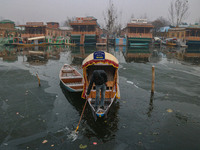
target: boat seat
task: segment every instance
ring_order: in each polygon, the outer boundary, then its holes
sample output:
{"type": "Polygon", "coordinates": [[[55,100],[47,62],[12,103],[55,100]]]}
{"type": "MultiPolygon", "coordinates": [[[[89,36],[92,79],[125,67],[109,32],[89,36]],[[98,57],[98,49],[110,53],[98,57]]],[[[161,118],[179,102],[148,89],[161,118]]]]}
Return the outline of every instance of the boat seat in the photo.
{"type": "Polygon", "coordinates": [[[77,86],[83,86],[85,84],[70,84],[70,87],[77,86]]]}
{"type": "Polygon", "coordinates": [[[65,73],[70,73],[74,71],[74,69],[62,69],[62,72],[65,73]]]}
{"type": "Polygon", "coordinates": [[[80,79],[78,78],[82,79],[82,76],[67,76],[65,77],[61,77],[61,79],[80,79]]]}

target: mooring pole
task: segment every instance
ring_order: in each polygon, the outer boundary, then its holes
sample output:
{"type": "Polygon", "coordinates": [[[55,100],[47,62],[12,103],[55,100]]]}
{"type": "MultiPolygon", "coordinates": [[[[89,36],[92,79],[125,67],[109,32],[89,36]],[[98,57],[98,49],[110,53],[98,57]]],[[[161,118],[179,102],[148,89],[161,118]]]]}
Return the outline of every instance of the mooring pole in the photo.
{"type": "Polygon", "coordinates": [[[36,74],[38,81],[39,86],[41,86],[40,81],[38,74],[36,74]]]}
{"type": "Polygon", "coordinates": [[[154,83],[155,77],[155,68],[156,67],[152,66],[152,83],[151,90],[151,94],[154,94],[154,85],[155,81],[154,83]]]}

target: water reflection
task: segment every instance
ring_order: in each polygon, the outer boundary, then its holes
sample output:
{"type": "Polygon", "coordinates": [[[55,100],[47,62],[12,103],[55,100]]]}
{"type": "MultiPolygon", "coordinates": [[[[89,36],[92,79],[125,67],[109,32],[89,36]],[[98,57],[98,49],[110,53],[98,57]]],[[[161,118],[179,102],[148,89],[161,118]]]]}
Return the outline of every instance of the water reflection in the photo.
{"type": "Polygon", "coordinates": [[[3,59],[3,61],[10,62],[14,62],[18,60],[17,51],[14,47],[6,47],[2,46],[1,48],[0,46],[0,57],[4,58],[3,59]]]}
{"type": "Polygon", "coordinates": [[[190,47],[183,52],[182,51],[183,55],[184,56],[182,56],[184,61],[189,62],[196,65],[200,64],[200,47],[194,46],[192,47],[191,45],[190,47]]]}
{"type": "Polygon", "coordinates": [[[124,55],[126,62],[149,62],[149,59],[151,55],[150,50],[149,48],[139,48],[141,49],[133,48],[129,47],[126,51],[126,53],[124,55]]]}
{"type": "Polygon", "coordinates": [[[33,47],[10,47],[0,46],[0,57],[4,61],[9,62],[13,62],[18,61],[18,56],[23,56],[23,61],[28,63],[32,65],[43,65],[49,62],[47,60],[61,60],[61,52],[70,52],[70,57],[72,64],[80,66],[82,65],[82,62],[87,56],[95,51],[101,50],[102,51],[106,51],[112,54],[122,63],[126,62],[129,63],[134,62],[141,63],[148,62],[155,63],[159,63],[165,57],[169,62],[173,58],[184,61],[194,64],[200,64],[200,47],[190,47],[186,49],[177,47],[167,47],[163,46],[158,48],[157,47],[143,48],[134,48],[123,46],[110,47],[100,46],[76,46],[56,45],[47,46],[41,47],[37,46],[33,47]]]}
{"type": "Polygon", "coordinates": [[[72,60],[73,60],[72,63],[76,65],[82,65],[82,62],[87,56],[95,51],[96,51],[96,47],[92,46],[85,47],[83,46],[77,46],[76,48],[75,46],[71,52],[72,60]]]}

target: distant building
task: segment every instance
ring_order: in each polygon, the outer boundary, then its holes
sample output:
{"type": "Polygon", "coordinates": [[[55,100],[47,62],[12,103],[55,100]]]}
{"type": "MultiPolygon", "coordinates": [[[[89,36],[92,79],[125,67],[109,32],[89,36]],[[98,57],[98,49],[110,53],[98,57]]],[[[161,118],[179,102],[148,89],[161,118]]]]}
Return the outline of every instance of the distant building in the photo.
{"type": "Polygon", "coordinates": [[[160,37],[164,38],[167,38],[169,28],[170,29],[172,28],[169,26],[164,26],[166,27],[161,27],[157,32],[159,33],[157,33],[160,37]]]}
{"type": "Polygon", "coordinates": [[[17,30],[15,28],[15,23],[13,21],[9,20],[4,20],[0,21],[0,37],[2,38],[9,37],[13,37],[17,36],[17,30]]]}
{"type": "Polygon", "coordinates": [[[178,39],[185,40],[185,38],[186,32],[184,31],[186,31],[185,28],[175,27],[177,28],[170,28],[168,31],[167,36],[168,38],[172,38],[176,37],[178,39]]]}
{"type": "Polygon", "coordinates": [[[62,36],[63,37],[68,36],[66,35],[70,34],[70,31],[62,29],[60,29],[59,24],[58,22],[47,22],[47,25],[46,25],[42,22],[27,22],[26,25],[19,25],[19,27],[25,28],[24,34],[23,32],[21,35],[21,37],[25,37],[29,38],[32,37],[45,36],[52,37],[54,38],[62,36]]]}
{"type": "Polygon", "coordinates": [[[148,24],[146,19],[134,19],[129,23],[127,25],[125,31],[127,38],[128,45],[132,47],[138,47],[149,46],[149,44],[151,41],[153,36],[152,33],[152,29],[155,27],[151,24],[149,22],[148,24]]]}
{"type": "Polygon", "coordinates": [[[95,45],[97,41],[98,38],[100,38],[100,35],[103,33],[102,30],[97,22],[97,19],[93,17],[77,17],[75,21],[71,22],[70,25],[73,29],[72,33],[71,34],[71,40],[77,44],[84,45],[91,44],[95,45]]]}
{"type": "Polygon", "coordinates": [[[200,25],[190,25],[192,26],[188,26],[186,29],[186,41],[187,45],[199,45],[200,47],[200,25]]]}

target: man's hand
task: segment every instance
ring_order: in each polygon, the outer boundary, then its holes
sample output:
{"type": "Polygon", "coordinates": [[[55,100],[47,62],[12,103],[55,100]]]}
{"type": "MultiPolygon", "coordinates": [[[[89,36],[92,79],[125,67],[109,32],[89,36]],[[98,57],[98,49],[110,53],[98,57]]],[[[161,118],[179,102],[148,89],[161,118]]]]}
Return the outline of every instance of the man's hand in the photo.
{"type": "Polygon", "coordinates": [[[86,99],[87,99],[89,95],[85,94],[86,99]]]}

